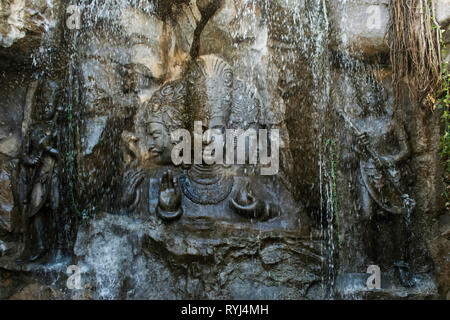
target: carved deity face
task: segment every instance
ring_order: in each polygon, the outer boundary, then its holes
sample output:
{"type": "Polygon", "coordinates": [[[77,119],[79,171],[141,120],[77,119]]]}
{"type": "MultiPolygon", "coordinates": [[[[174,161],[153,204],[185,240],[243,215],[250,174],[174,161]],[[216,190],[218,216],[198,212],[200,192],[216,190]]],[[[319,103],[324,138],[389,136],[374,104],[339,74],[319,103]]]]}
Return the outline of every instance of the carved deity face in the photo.
{"type": "Polygon", "coordinates": [[[173,145],[170,143],[170,139],[167,131],[161,123],[151,122],[145,130],[137,130],[137,133],[125,132],[122,135],[122,140],[126,149],[126,155],[125,162],[130,163],[135,159],[139,166],[148,168],[153,167],[156,165],[160,165],[169,164],[171,160],[170,156],[173,145]]]}
{"type": "Polygon", "coordinates": [[[185,89],[184,82],[180,80],[167,83],[158,90],[154,92],[150,100],[138,110],[135,119],[135,127],[136,131],[130,136],[124,135],[123,138],[126,148],[129,152],[131,157],[137,159],[137,165],[145,167],[151,167],[157,165],[162,165],[171,164],[171,154],[174,144],[170,137],[171,131],[181,128],[183,123],[182,116],[184,105],[185,89]]]}
{"type": "Polygon", "coordinates": [[[194,114],[194,120],[201,120],[205,128],[212,129],[224,129],[228,122],[232,106],[232,96],[233,76],[231,68],[225,61],[213,55],[201,56],[192,67],[188,74],[188,83],[190,87],[189,91],[190,97],[190,108],[194,114]]]}
{"type": "Polygon", "coordinates": [[[122,140],[125,146],[126,152],[128,156],[125,160],[125,162],[130,163],[135,159],[140,167],[153,167],[156,165],[162,165],[171,163],[171,153],[173,145],[170,141],[169,134],[162,123],[156,122],[150,122],[145,125],[145,127],[138,127],[135,133],[125,132],[122,135],[122,140]]]}
{"type": "Polygon", "coordinates": [[[52,81],[44,81],[40,86],[36,94],[35,105],[35,110],[34,117],[38,120],[42,120],[47,121],[52,120],[56,110],[55,106],[57,97],[56,98],[57,92],[57,84],[52,81]]]}
{"type": "Polygon", "coordinates": [[[54,103],[47,103],[43,108],[42,115],[42,119],[45,120],[51,120],[53,117],[55,113],[55,108],[53,104],[54,103]]]}
{"type": "Polygon", "coordinates": [[[149,159],[156,164],[165,164],[170,163],[171,159],[171,153],[173,146],[170,140],[169,134],[163,124],[156,122],[151,122],[148,128],[148,132],[151,138],[150,151],[149,159]]]}

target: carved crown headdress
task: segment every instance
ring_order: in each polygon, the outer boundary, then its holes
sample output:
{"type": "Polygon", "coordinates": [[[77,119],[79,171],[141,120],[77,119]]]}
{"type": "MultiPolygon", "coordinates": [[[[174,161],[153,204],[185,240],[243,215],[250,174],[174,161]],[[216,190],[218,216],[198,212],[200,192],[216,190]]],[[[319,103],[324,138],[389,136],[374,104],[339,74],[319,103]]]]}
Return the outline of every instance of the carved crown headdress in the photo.
{"type": "Polygon", "coordinates": [[[205,120],[206,124],[212,121],[218,124],[222,123],[225,125],[228,120],[232,105],[233,72],[231,66],[224,60],[214,55],[201,56],[191,63],[186,74],[188,96],[187,107],[193,116],[194,120],[205,120]]]}
{"type": "Polygon", "coordinates": [[[185,86],[182,80],[175,80],[164,85],[153,94],[149,102],[145,106],[148,116],[149,122],[155,122],[163,124],[168,129],[174,129],[181,128],[183,124],[186,91],[185,86]]]}
{"type": "Polygon", "coordinates": [[[223,80],[226,86],[231,87],[233,79],[233,74],[231,66],[227,62],[220,58],[214,55],[206,55],[204,56],[200,56],[196,61],[195,66],[192,70],[193,74],[191,73],[194,79],[195,79],[201,76],[205,78],[219,78],[223,80]],[[201,72],[199,73],[201,74],[195,75],[195,71],[201,72]]]}

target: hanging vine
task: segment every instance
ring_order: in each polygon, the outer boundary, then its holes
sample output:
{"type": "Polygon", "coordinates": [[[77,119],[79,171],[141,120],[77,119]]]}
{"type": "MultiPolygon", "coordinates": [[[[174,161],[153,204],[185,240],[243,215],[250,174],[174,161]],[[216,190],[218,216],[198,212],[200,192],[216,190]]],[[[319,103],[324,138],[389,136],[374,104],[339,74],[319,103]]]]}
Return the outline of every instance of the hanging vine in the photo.
{"type": "Polygon", "coordinates": [[[450,95],[448,65],[445,60],[446,50],[443,32],[438,23],[434,18],[435,8],[433,0],[390,0],[390,25],[389,29],[390,55],[393,73],[393,86],[396,105],[400,105],[401,90],[404,83],[408,86],[410,95],[417,104],[427,106],[433,110],[438,109],[443,110],[441,119],[444,128],[444,132],[441,138],[440,156],[445,165],[444,182],[444,195],[446,199],[446,207],[450,210],[450,143],[449,110],[450,95]]]}
{"type": "Polygon", "coordinates": [[[401,89],[405,83],[409,89],[409,93],[416,103],[434,108],[435,106],[435,97],[441,81],[442,67],[442,57],[440,37],[441,36],[439,28],[435,28],[435,24],[432,18],[434,5],[432,0],[390,0],[390,24],[389,29],[390,57],[393,74],[393,85],[396,105],[400,105],[401,89]]]}
{"type": "Polygon", "coordinates": [[[441,137],[440,152],[440,157],[444,164],[445,170],[443,179],[445,187],[443,193],[446,200],[446,206],[447,210],[450,210],[450,123],[449,119],[450,105],[450,89],[449,85],[450,81],[450,75],[448,71],[448,63],[445,59],[447,52],[444,37],[445,30],[441,30],[439,25],[432,15],[433,28],[438,31],[440,35],[441,53],[442,60],[441,62],[442,70],[441,81],[436,97],[436,107],[442,111],[441,121],[444,127],[443,134],[441,137]]]}

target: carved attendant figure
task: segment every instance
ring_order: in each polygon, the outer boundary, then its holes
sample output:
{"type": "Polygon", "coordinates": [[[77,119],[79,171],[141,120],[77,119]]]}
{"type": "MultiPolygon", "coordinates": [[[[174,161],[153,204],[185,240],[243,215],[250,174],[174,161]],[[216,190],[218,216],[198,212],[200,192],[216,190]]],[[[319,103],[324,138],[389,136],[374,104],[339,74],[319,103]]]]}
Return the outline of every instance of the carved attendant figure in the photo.
{"type": "Polygon", "coordinates": [[[43,86],[35,104],[35,109],[33,115],[36,121],[29,129],[25,138],[23,153],[21,158],[20,183],[22,184],[20,197],[22,200],[21,209],[23,228],[25,239],[25,249],[19,261],[35,261],[43,256],[46,252],[48,248],[46,241],[46,228],[49,211],[53,211],[55,214],[59,204],[59,186],[57,168],[56,164],[60,157],[59,152],[54,148],[55,138],[54,122],[57,115],[56,108],[53,104],[56,87],[56,84],[47,81],[43,86]],[[37,240],[31,241],[34,237],[37,240]],[[26,186],[31,186],[30,190],[26,186]],[[31,246],[36,243],[36,247],[31,246]]]}
{"type": "Polygon", "coordinates": [[[359,152],[361,156],[360,165],[361,175],[362,181],[365,187],[363,197],[363,209],[368,217],[373,211],[375,203],[384,211],[396,214],[405,214],[415,206],[414,200],[411,199],[407,193],[407,183],[401,178],[406,175],[402,174],[403,162],[408,158],[410,151],[407,141],[406,133],[403,125],[396,125],[391,121],[387,125],[379,127],[379,131],[373,132],[370,140],[367,133],[360,133],[357,135],[359,143],[359,152]]]}
{"type": "MultiPolygon", "coordinates": [[[[410,236],[409,222],[415,206],[415,202],[409,195],[409,187],[412,181],[412,174],[407,163],[410,153],[406,131],[400,120],[389,114],[359,118],[358,127],[350,120],[346,119],[347,123],[351,126],[358,140],[357,151],[360,157],[360,173],[359,178],[363,220],[371,221],[375,214],[384,216],[387,212],[396,215],[401,215],[403,219],[404,239],[399,241],[397,237],[402,233],[397,230],[388,235],[388,239],[381,238],[367,244],[373,251],[373,259],[379,259],[379,255],[386,249],[385,241],[394,246],[399,245],[398,258],[408,262],[409,250],[408,240],[410,236]],[[366,121],[365,130],[360,129],[366,121]]],[[[401,272],[400,280],[404,286],[410,286],[412,282],[409,276],[407,263],[401,261],[394,264],[401,272]]],[[[390,217],[390,225],[394,227],[396,219],[390,217]]],[[[369,227],[369,231],[378,232],[379,228],[373,229],[369,227]]]]}

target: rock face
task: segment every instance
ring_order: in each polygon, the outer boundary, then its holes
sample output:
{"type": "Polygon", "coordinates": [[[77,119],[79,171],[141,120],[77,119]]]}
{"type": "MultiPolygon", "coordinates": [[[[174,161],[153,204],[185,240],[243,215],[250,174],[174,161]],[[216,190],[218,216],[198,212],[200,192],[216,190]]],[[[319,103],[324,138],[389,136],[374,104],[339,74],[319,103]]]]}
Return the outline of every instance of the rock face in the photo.
{"type": "Polygon", "coordinates": [[[325,260],[321,255],[322,240],[306,238],[298,232],[288,232],[251,224],[217,223],[210,219],[189,219],[180,224],[164,224],[155,217],[145,220],[107,214],[97,218],[80,229],[75,250],[81,270],[83,282],[88,283],[95,288],[96,298],[107,299],[287,299],[300,299],[315,296],[325,296],[326,290],[318,285],[323,275],[325,260]]]}
{"type": "Polygon", "coordinates": [[[371,0],[369,1],[348,1],[342,3],[336,2],[330,5],[331,9],[330,15],[332,19],[332,23],[336,24],[334,39],[336,47],[344,50],[348,50],[350,54],[358,56],[371,57],[383,54],[389,51],[386,35],[388,29],[389,17],[389,0],[371,0]]]}
{"type": "Polygon", "coordinates": [[[13,177],[16,163],[3,159],[1,166],[2,170],[0,174],[0,200],[1,204],[0,215],[0,230],[3,232],[13,232],[13,221],[15,217],[17,220],[17,212],[15,206],[13,190],[14,189],[13,182],[13,177]]]}
{"type": "Polygon", "coordinates": [[[37,1],[23,0],[15,0],[11,1],[3,1],[0,5],[0,47],[9,48],[6,50],[1,48],[0,53],[3,57],[8,59],[29,61],[29,56],[33,51],[38,49],[43,38],[45,36],[55,28],[58,22],[58,15],[60,2],[51,0],[41,0],[37,1]]]}
{"type": "Polygon", "coordinates": [[[448,0],[436,0],[435,2],[436,16],[436,20],[440,23],[442,27],[447,27],[450,22],[450,1],[448,0]]]}
{"type": "MultiPolygon", "coordinates": [[[[14,0],[2,2],[0,9],[0,68],[2,73],[0,97],[0,299],[108,299],[424,299],[448,297],[448,231],[445,227],[442,175],[439,159],[440,115],[415,104],[405,87],[400,105],[394,103],[388,41],[389,0],[324,1],[320,0],[246,0],[96,1],[91,5],[68,11],[68,2],[14,0]],[[195,146],[196,129],[242,129],[256,132],[241,146],[228,146],[224,151],[245,152],[244,163],[209,163],[221,150],[210,150],[205,144],[221,137],[202,136],[205,157],[194,163],[174,163],[173,154],[189,158],[195,146]],[[367,289],[368,265],[380,266],[382,282],[380,291],[367,289]],[[81,288],[67,288],[67,266],[80,271],[81,288]],[[175,132],[193,143],[181,150],[175,132]],[[79,13],[80,25],[67,22],[79,13]]],[[[448,1],[435,1],[437,21],[448,29],[448,1]]]]}
{"type": "Polygon", "coordinates": [[[24,288],[19,292],[10,297],[10,300],[62,300],[64,296],[59,292],[53,288],[49,286],[42,285],[36,284],[30,284],[24,288]]]}
{"type": "Polygon", "coordinates": [[[14,228],[14,222],[17,223],[19,217],[16,193],[17,189],[16,178],[19,159],[22,147],[23,133],[26,129],[30,115],[31,98],[36,88],[35,83],[24,76],[12,75],[6,75],[1,81],[2,85],[0,109],[1,108],[0,118],[2,125],[0,129],[0,156],[1,184],[0,197],[1,201],[0,218],[0,233],[4,233],[5,231],[12,232],[14,228]]]}
{"type": "Polygon", "coordinates": [[[443,215],[440,219],[440,233],[437,237],[433,239],[430,245],[431,253],[437,269],[437,273],[439,281],[440,289],[439,287],[441,296],[448,300],[450,297],[450,293],[449,289],[450,283],[450,264],[449,260],[448,253],[450,249],[450,219],[448,215],[443,215]]]}

